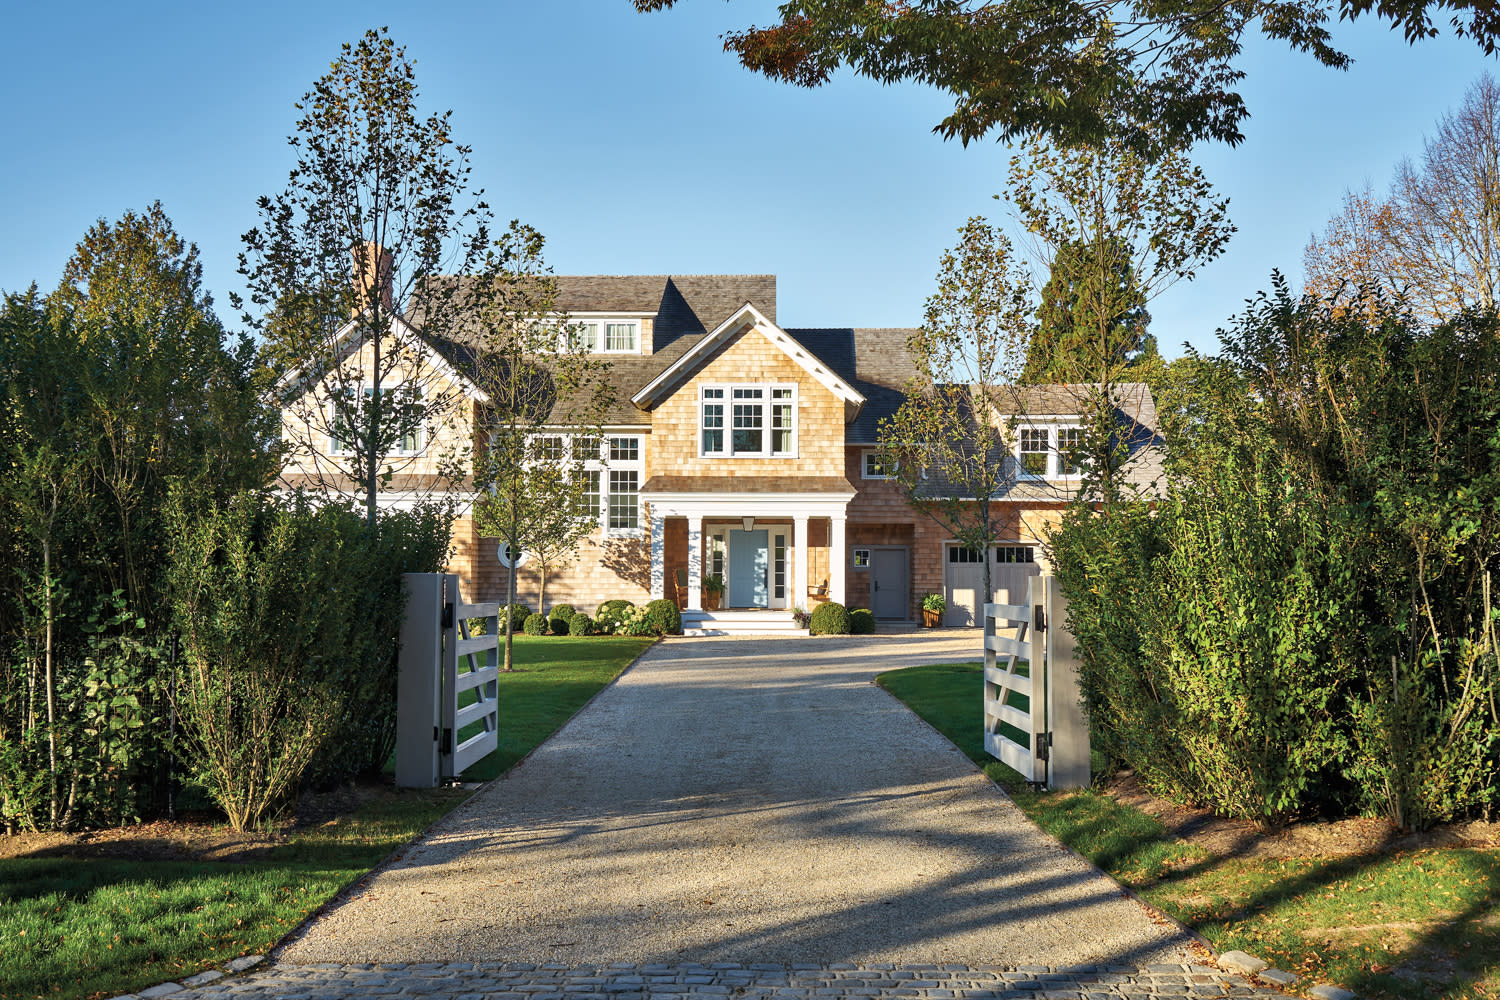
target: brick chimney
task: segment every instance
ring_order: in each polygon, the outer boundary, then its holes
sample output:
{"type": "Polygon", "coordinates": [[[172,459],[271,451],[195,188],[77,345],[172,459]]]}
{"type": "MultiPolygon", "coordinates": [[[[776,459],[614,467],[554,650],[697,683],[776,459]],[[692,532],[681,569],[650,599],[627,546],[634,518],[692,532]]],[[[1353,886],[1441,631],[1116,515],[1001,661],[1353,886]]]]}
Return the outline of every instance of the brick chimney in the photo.
{"type": "Polygon", "coordinates": [[[372,290],[379,286],[381,307],[388,312],[392,310],[392,279],[393,255],[374,241],[367,241],[351,248],[354,268],[354,282],[358,295],[358,302],[361,308],[372,299],[372,290]]]}

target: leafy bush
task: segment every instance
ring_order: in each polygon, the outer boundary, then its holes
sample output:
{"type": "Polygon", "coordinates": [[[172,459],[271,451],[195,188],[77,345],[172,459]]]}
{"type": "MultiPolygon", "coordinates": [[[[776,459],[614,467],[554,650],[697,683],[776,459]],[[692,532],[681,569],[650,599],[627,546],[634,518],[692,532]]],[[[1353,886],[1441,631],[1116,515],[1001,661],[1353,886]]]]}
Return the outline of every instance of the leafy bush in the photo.
{"type": "Polygon", "coordinates": [[[190,771],[225,812],[233,828],[242,829],[283,805],[314,759],[335,760],[342,771],[357,771],[384,761],[394,724],[397,638],[406,600],[399,574],[440,559],[447,546],[447,519],[418,512],[392,516],[373,527],[350,508],[334,504],[314,506],[300,497],[284,508],[259,493],[244,493],[222,507],[190,511],[178,494],[171,508],[173,546],[170,580],[183,651],[173,694],[181,724],[181,750],[190,771]]]}
{"type": "Polygon", "coordinates": [[[940,614],[944,613],[946,609],[946,600],[943,594],[937,593],[929,593],[924,595],[921,601],[921,606],[924,611],[928,611],[940,614]]]}
{"type": "Polygon", "coordinates": [[[854,609],[849,612],[850,632],[857,635],[872,634],[876,633],[876,621],[872,612],[866,609],[854,609]]]}
{"type": "Polygon", "coordinates": [[[623,611],[618,621],[612,623],[612,633],[630,636],[644,636],[658,634],[656,626],[649,615],[646,607],[638,607],[632,605],[623,611]]]}
{"type": "Polygon", "coordinates": [[[523,601],[509,605],[507,609],[502,609],[500,620],[501,635],[504,635],[505,615],[509,614],[512,634],[519,634],[525,631],[525,622],[533,613],[529,605],[523,601]]]}
{"type": "Polygon", "coordinates": [[[1500,413],[1500,320],[1472,313],[1427,330],[1375,299],[1342,306],[1291,296],[1280,278],[1224,338],[1224,359],[1184,358],[1180,375],[1162,380],[1159,410],[1177,422],[1168,429],[1170,490],[1152,515],[1143,504],[1113,501],[1098,512],[1075,508],[1051,537],[1054,564],[1070,602],[1069,622],[1081,646],[1085,699],[1097,745],[1129,764],[1159,791],[1233,815],[1273,822],[1314,806],[1383,813],[1398,825],[1420,827],[1490,809],[1497,799],[1500,725],[1494,706],[1497,666],[1489,567],[1500,526],[1500,449],[1493,430],[1500,413]]]}
{"type": "Polygon", "coordinates": [[[607,632],[615,631],[627,613],[635,607],[629,600],[615,599],[602,602],[595,611],[595,619],[598,626],[603,630],[607,632]]]}
{"type": "Polygon", "coordinates": [[[809,627],[811,634],[818,635],[822,634],[835,635],[849,634],[851,630],[850,615],[843,605],[836,602],[829,601],[822,604],[811,612],[809,627]]]}
{"type": "Polygon", "coordinates": [[[646,606],[646,615],[654,633],[658,635],[682,635],[682,623],[680,611],[675,602],[664,599],[650,601],[646,606]]]}
{"type": "Polygon", "coordinates": [[[567,635],[569,622],[576,612],[571,605],[562,604],[553,606],[549,615],[549,624],[552,635],[567,635]]]}
{"type": "Polygon", "coordinates": [[[525,634],[532,636],[542,636],[550,633],[551,629],[548,618],[538,613],[531,614],[524,620],[523,627],[525,634]]]}
{"type": "Polygon", "coordinates": [[[577,613],[568,620],[568,635],[573,636],[588,636],[594,634],[595,630],[593,621],[587,614],[577,613]]]}

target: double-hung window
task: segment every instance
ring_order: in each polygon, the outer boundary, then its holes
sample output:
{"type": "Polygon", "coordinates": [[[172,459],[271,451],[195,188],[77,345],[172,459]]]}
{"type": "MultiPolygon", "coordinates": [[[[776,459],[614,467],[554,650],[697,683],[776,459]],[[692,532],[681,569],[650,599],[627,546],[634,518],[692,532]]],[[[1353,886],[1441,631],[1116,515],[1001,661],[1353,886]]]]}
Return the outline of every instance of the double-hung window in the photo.
{"type": "Polygon", "coordinates": [[[1051,449],[1050,442],[1050,429],[1043,427],[1023,427],[1020,431],[1020,463],[1023,471],[1030,476],[1044,477],[1048,474],[1051,449]]]}
{"type": "Polygon", "coordinates": [[[641,526],[640,507],[640,489],[642,472],[641,449],[641,438],[634,436],[612,436],[607,439],[608,455],[608,479],[609,489],[607,505],[606,528],[612,531],[638,530],[641,526]]]}
{"type": "Polygon", "coordinates": [[[1063,427],[1058,430],[1057,460],[1058,464],[1057,476],[1062,477],[1077,477],[1083,475],[1083,430],[1077,427],[1063,427]]]}
{"type": "Polygon", "coordinates": [[[794,386],[745,384],[705,386],[700,389],[700,454],[705,457],[793,457],[796,453],[796,390],[794,386]]]}

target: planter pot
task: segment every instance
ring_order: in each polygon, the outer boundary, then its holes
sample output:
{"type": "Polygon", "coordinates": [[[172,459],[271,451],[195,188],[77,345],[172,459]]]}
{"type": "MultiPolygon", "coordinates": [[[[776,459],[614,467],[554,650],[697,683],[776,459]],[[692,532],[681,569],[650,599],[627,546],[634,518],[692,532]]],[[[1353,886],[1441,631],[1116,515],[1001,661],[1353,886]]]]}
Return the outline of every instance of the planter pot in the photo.
{"type": "Polygon", "coordinates": [[[929,628],[937,627],[941,624],[942,612],[938,612],[923,608],[922,613],[923,626],[929,628]]]}
{"type": "Polygon", "coordinates": [[[703,595],[703,604],[704,610],[711,611],[719,610],[721,598],[721,592],[705,592],[703,595]]]}

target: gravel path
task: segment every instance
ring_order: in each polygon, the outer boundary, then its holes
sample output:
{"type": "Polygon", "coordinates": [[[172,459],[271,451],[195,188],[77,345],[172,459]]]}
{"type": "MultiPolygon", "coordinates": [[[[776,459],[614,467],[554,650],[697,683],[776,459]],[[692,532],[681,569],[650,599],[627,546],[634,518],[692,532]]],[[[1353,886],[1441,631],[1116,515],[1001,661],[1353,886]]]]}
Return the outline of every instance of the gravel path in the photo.
{"type": "Polygon", "coordinates": [[[883,670],[916,663],[974,660],[976,639],[927,634],[836,639],[681,639],[662,642],[510,775],[484,788],[396,862],[375,874],[277,956],[281,963],[510,962],[608,966],[612,963],[959,963],[969,966],[1141,966],[1192,961],[1188,940],[1176,927],[1157,922],[1115,886],[1042,835],[955,748],[869,681],[883,670]]]}

